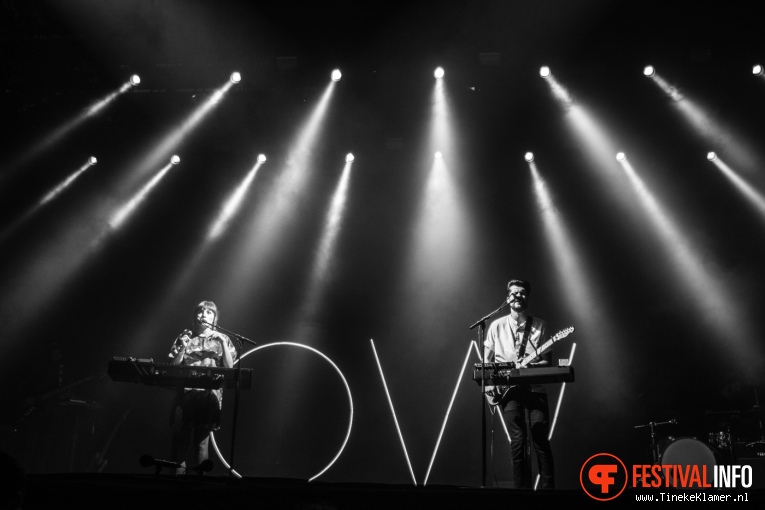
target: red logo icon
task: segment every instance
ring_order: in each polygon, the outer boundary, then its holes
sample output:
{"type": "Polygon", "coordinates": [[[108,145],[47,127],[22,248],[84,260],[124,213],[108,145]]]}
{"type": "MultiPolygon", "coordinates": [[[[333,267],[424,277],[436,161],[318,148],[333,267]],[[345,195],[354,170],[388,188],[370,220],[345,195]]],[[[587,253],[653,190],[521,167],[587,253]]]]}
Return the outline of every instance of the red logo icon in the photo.
{"type": "Polygon", "coordinates": [[[611,454],[605,453],[600,453],[590,457],[583,465],[580,471],[580,483],[584,491],[592,498],[599,501],[608,501],[613,499],[620,495],[626,487],[628,482],[628,472],[624,463],[617,457],[611,454]]]}

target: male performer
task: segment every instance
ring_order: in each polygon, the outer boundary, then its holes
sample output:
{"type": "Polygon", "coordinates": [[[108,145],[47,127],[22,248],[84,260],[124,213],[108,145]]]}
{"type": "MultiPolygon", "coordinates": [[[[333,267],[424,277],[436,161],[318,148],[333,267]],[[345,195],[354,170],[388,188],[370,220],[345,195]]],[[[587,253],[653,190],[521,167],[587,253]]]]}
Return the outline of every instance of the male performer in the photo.
{"type": "MultiPolygon", "coordinates": [[[[196,466],[208,459],[210,432],[219,429],[222,405],[222,389],[211,390],[187,388],[176,396],[170,421],[174,426],[171,456],[173,461],[184,465],[192,436],[195,453],[196,466]]],[[[176,339],[169,354],[173,364],[214,367],[223,366],[232,369],[236,354],[235,348],[227,335],[218,332],[207,325],[216,326],[218,321],[218,310],[214,302],[204,301],[197,306],[191,330],[184,330],[176,339]]]]}
{"type": "MultiPolygon", "coordinates": [[[[554,466],[552,452],[548,438],[549,428],[549,414],[546,390],[543,385],[517,384],[509,388],[505,387],[486,386],[486,391],[489,396],[497,398],[504,394],[500,404],[502,408],[511,439],[512,467],[514,488],[532,488],[531,475],[526,467],[524,449],[526,437],[525,411],[529,412],[532,442],[537,456],[541,489],[554,489],[554,466]]],[[[537,318],[533,318],[526,312],[531,286],[529,282],[522,280],[511,280],[508,284],[510,314],[492,322],[487,331],[484,346],[484,362],[518,362],[531,353],[538,354],[526,367],[550,366],[552,353],[536,353],[536,349],[546,342],[548,336],[546,322],[537,318]]]]}

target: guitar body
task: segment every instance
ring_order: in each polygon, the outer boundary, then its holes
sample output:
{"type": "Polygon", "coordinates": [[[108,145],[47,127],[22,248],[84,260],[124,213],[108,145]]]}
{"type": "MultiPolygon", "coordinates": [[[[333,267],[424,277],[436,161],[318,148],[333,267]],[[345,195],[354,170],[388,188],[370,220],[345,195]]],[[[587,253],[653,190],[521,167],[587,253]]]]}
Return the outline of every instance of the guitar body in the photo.
{"type": "MultiPolygon", "coordinates": [[[[574,331],[574,327],[572,326],[560,331],[539,347],[535,353],[531,353],[525,356],[520,362],[516,363],[514,368],[526,368],[532,360],[550,350],[553,344],[565,338],[574,331]]],[[[510,391],[516,385],[497,385],[495,388],[495,395],[486,394],[487,402],[493,406],[503,405],[506,401],[510,391]]]]}

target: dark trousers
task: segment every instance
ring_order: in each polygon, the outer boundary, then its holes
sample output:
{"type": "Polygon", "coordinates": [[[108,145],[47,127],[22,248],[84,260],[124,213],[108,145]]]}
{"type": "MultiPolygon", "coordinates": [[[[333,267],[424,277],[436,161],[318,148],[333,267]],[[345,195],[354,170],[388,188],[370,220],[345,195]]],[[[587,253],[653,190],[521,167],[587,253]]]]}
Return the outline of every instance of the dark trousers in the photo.
{"type": "Polygon", "coordinates": [[[193,456],[192,466],[197,466],[209,457],[210,432],[217,429],[221,412],[219,401],[216,395],[209,391],[185,391],[179,395],[171,417],[173,432],[171,448],[171,459],[186,466],[186,460],[189,455],[193,456]]]}
{"type": "Polygon", "coordinates": [[[537,459],[537,464],[540,477],[540,489],[554,489],[554,464],[549,439],[549,415],[547,395],[543,393],[532,392],[528,386],[522,385],[510,389],[509,398],[503,410],[505,420],[511,440],[511,445],[513,480],[515,488],[532,488],[532,483],[530,469],[530,462],[526,462],[525,446],[526,442],[526,412],[528,409],[531,432],[531,439],[537,459]]]}

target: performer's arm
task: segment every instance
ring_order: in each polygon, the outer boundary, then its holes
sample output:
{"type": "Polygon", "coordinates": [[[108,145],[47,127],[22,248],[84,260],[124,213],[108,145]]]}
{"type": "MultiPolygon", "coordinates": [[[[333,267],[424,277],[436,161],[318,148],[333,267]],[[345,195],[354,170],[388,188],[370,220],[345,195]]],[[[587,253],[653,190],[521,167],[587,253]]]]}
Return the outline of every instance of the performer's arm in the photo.
{"type": "MultiPolygon", "coordinates": [[[[552,351],[550,350],[533,359],[527,366],[530,367],[543,367],[552,365],[552,351]]],[[[538,341],[534,344],[537,346],[542,346],[547,342],[548,338],[547,326],[546,322],[542,322],[540,329],[540,335],[538,341]]]]}
{"type": "Polygon", "coordinates": [[[215,333],[215,338],[220,344],[222,352],[223,363],[226,368],[233,368],[233,359],[234,359],[232,354],[233,346],[227,336],[219,333],[215,333]]]}
{"type": "Polygon", "coordinates": [[[548,351],[535,359],[526,366],[530,367],[543,367],[552,365],[552,351],[548,351]]]}
{"type": "Polygon", "coordinates": [[[190,341],[190,337],[189,335],[190,331],[184,330],[176,339],[170,351],[169,356],[172,360],[172,364],[178,365],[182,363],[185,353],[190,341]]]}

